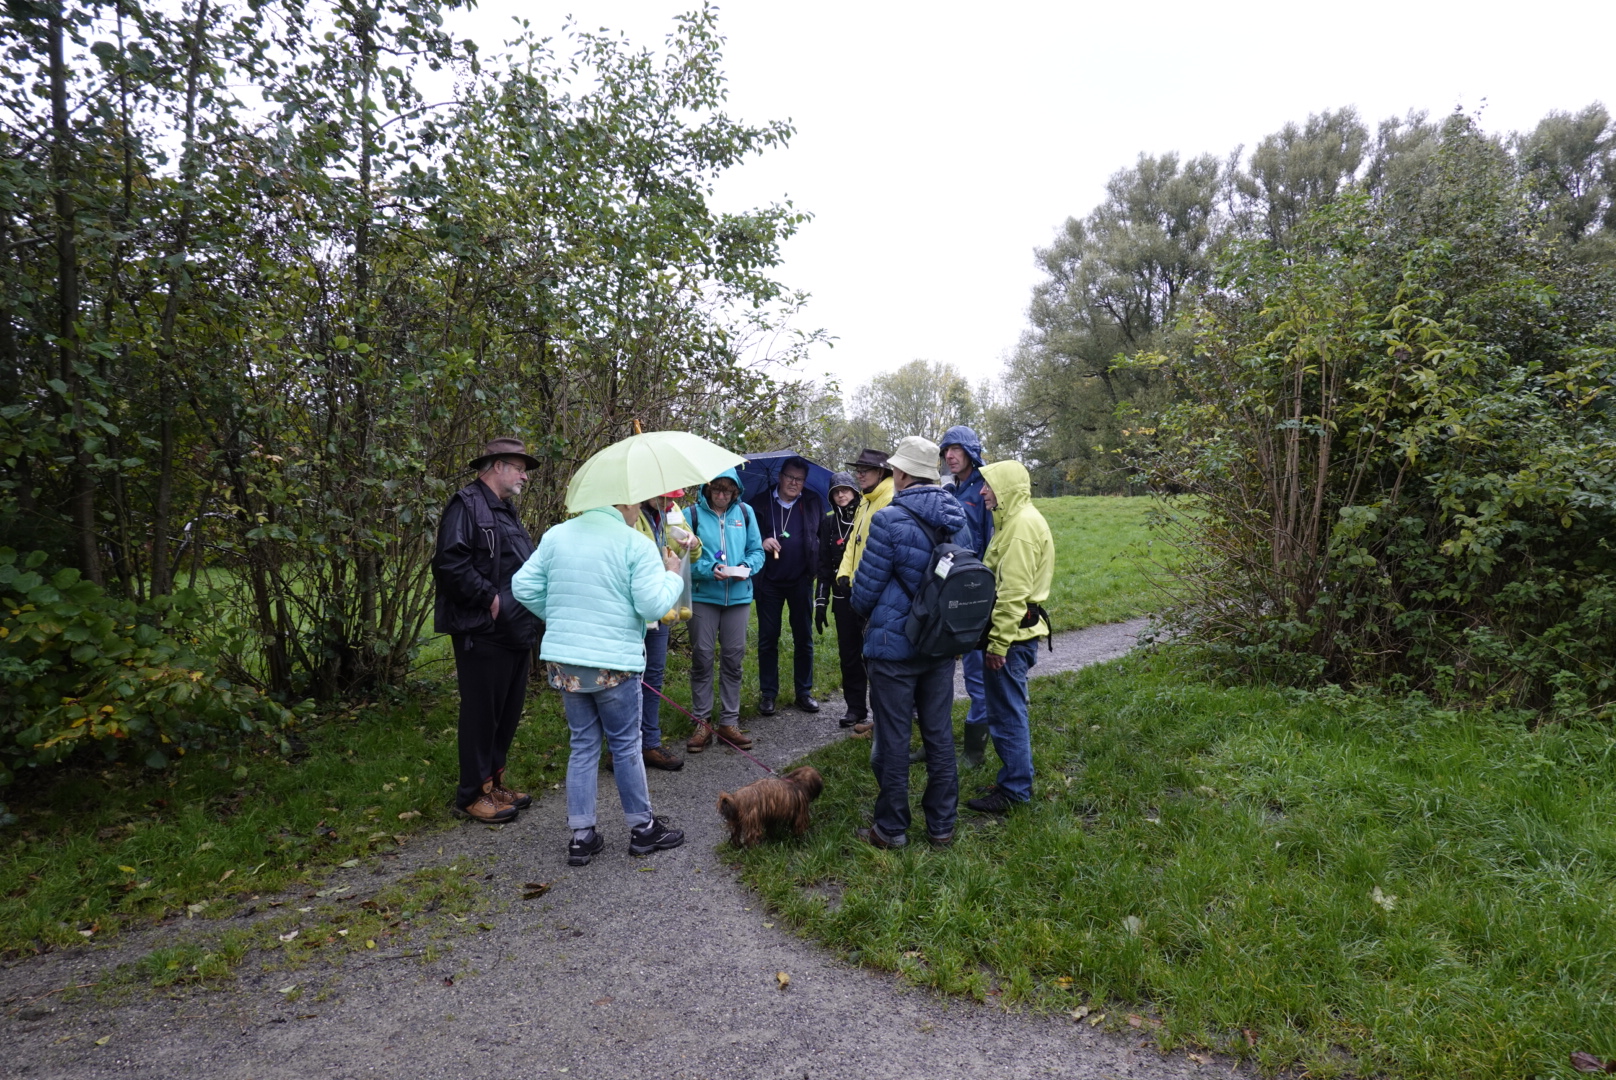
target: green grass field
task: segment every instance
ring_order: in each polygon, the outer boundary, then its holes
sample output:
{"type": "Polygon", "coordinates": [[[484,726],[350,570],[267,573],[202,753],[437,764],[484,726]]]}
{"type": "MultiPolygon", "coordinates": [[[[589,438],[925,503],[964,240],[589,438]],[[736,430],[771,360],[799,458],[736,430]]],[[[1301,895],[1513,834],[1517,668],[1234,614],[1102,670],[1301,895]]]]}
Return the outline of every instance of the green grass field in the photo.
{"type": "MultiPolygon", "coordinates": [[[[1607,730],[1527,729],[1520,718],[1435,712],[1419,701],[1377,702],[1208,685],[1172,651],[1138,658],[1033,682],[1034,800],[1000,822],[963,810],[954,848],[877,852],[852,838],[876,795],[865,747],[834,744],[809,757],[827,779],[809,836],[736,855],[745,877],[779,914],[860,964],[901,972],[919,984],[1008,1004],[1086,1014],[1079,1021],[1149,1035],[1162,1047],[1209,1048],[1255,1060],[1265,1071],[1300,1065],[1309,1076],[1502,1077],[1569,1075],[1568,1055],[1577,1049],[1616,1056],[1616,741],[1607,730]]],[[[993,778],[990,767],[961,777],[966,793],[993,778]]],[[[913,771],[916,822],[924,769],[913,771]]]]}
{"type": "Polygon", "coordinates": [[[1056,630],[1061,631],[1128,619],[1154,611],[1159,598],[1150,583],[1152,545],[1146,522],[1153,502],[1149,499],[1111,496],[1067,497],[1034,500],[1036,506],[1047,520],[1056,539],[1056,575],[1048,608],[1056,630]]]}

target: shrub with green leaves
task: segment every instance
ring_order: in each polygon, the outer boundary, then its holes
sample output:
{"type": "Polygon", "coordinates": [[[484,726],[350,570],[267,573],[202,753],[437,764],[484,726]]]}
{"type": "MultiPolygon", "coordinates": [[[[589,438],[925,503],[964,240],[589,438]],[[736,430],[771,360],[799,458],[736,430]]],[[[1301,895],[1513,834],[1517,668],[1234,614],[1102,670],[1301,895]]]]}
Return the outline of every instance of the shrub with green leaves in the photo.
{"type": "Polygon", "coordinates": [[[151,767],[163,767],[172,755],[221,742],[276,738],[293,714],[260,691],[222,678],[201,632],[208,613],[206,602],[193,591],[181,591],[142,603],[111,597],[70,567],[45,576],[46,553],[37,550],[23,557],[10,548],[0,548],[0,784],[10,783],[16,770],[60,762],[79,748],[95,745],[109,758],[138,754],[151,767]]]}
{"type": "Polygon", "coordinates": [[[1178,581],[1184,626],[1228,666],[1294,680],[1418,689],[1449,701],[1554,709],[1560,716],[1606,716],[1614,703],[1616,643],[1616,438],[1611,395],[1616,383],[1616,275],[1578,260],[1546,223],[1503,149],[1460,117],[1450,122],[1418,181],[1393,191],[1358,190],[1319,210],[1287,243],[1265,240],[1236,245],[1222,266],[1220,283],[1199,304],[1192,342],[1159,363],[1181,392],[1146,437],[1142,460],[1159,488],[1191,493],[1197,513],[1178,517],[1184,555],[1178,581]]]}

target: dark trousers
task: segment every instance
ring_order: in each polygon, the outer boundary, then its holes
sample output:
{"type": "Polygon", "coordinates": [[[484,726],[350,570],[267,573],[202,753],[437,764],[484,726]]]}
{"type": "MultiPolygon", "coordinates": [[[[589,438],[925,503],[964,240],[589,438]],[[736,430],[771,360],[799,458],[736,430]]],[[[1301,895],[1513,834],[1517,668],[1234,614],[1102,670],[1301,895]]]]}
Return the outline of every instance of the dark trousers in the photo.
{"type": "Polygon", "coordinates": [[[759,690],[762,698],[776,698],[779,692],[779,642],[782,626],[782,611],[789,605],[789,620],[793,643],[793,667],[794,689],[799,699],[812,693],[814,647],[812,628],[814,580],[805,576],[800,582],[784,586],[756,578],[754,597],[759,632],[758,649],[759,690]]]}
{"type": "Polygon", "coordinates": [[[951,836],[957,819],[958,781],[952,727],[953,667],[952,658],[905,661],[868,660],[871,700],[874,717],[872,768],[879,785],[872,824],[885,838],[902,842],[911,822],[908,787],[910,765],[908,750],[914,714],[918,711],[920,732],[926,755],[927,785],[921,801],[928,834],[935,837],[951,836]]]}
{"type": "Polygon", "coordinates": [[[831,603],[838,641],[838,654],[844,698],[848,716],[861,720],[867,717],[868,681],[865,662],[862,653],[865,622],[851,607],[849,599],[843,597],[833,597],[831,603]]]}
{"type": "Polygon", "coordinates": [[[486,781],[504,770],[508,752],[523,711],[530,664],[530,650],[512,650],[475,637],[454,636],[452,640],[460,699],[458,738],[460,775],[455,805],[464,808],[477,800],[486,781]]]}

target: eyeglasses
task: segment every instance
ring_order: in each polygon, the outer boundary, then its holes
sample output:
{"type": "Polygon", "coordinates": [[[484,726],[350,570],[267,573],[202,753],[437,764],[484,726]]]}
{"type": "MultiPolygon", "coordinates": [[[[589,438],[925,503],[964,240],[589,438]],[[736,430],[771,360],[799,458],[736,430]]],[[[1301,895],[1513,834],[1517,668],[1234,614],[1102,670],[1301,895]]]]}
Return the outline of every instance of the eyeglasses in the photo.
{"type": "Polygon", "coordinates": [[[805,482],[806,476],[787,474],[780,475],[780,484],[787,484],[800,485],[805,482]]]}
{"type": "Polygon", "coordinates": [[[523,463],[515,462],[508,459],[501,459],[496,463],[508,467],[521,475],[527,475],[527,469],[523,463]]]}

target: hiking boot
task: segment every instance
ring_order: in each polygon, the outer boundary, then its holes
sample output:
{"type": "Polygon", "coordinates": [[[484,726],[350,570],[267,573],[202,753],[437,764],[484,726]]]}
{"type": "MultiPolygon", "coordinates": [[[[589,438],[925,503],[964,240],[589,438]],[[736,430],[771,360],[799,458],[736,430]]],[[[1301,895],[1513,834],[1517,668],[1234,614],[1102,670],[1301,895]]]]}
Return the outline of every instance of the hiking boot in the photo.
{"type": "Polygon", "coordinates": [[[528,808],[533,802],[530,794],[509,789],[503,783],[504,769],[495,774],[492,793],[499,802],[519,810],[528,808]]]}
{"type": "Polygon", "coordinates": [[[858,840],[884,850],[894,850],[905,846],[907,841],[888,838],[873,826],[856,828],[855,835],[858,840]]]}
{"type": "Polygon", "coordinates": [[[774,697],[764,697],[760,699],[759,710],[760,715],[767,716],[773,716],[776,712],[776,701],[774,697]]]}
{"type": "Polygon", "coordinates": [[[707,749],[712,742],[713,734],[711,726],[706,724],[698,724],[697,728],[687,741],[687,752],[693,754],[701,753],[707,749]]]}
{"type": "Polygon", "coordinates": [[[960,759],[963,767],[972,769],[981,768],[985,761],[985,750],[989,735],[988,724],[984,723],[976,724],[966,723],[964,727],[964,743],[960,759]]]}
{"type": "Polygon", "coordinates": [[[475,801],[467,806],[454,808],[454,813],[458,816],[488,824],[502,824],[513,821],[518,817],[517,808],[499,801],[494,792],[494,780],[490,778],[484,782],[481,793],[475,801]]]}
{"type": "Polygon", "coordinates": [[[950,833],[942,836],[928,834],[928,842],[934,849],[944,849],[952,846],[954,842],[954,834],[950,833]]]}
{"type": "Polygon", "coordinates": [[[970,809],[978,812],[998,814],[1006,813],[1015,803],[997,785],[988,787],[981,796],[967,801],[965,805],[970,809]]]}
{"type": "Polygon", "coordinates": [[[716,735],[721,742],[742,750],[750,750],[753,746],[753,740],[734,725],[721,725],[716,730],[716,735]]]}
{"type": "Polygon", "coordinates": [[[849,728],[867,720],[867,713],[855,713],[850,711],[843,716],[839,721],[839,726],[843,728],[849,728]]]}
{"type": "Polygon", "coordinates": [[[634,856],[644,856],[656,851],[679,847],[684,841],[683,831],[668,829],[662,819],[653,817],[651,823],[631,829],[630,854],[634,856]]]}
{"type": "Polygon", "coordinates": [[[589,864],[593,856],[601,852],[604,847],[604,840],[597,831],[591,826],[586,840],[573,839],[568,842],[568,864],[574,866],[584,866],[589,864]]]}
{"type": "Polygon", "coordinates": [[[871,738],[871,733],[873,730],[873,721],[863,720],[853,724],[850,738],[857,739],[866,739],[871,738]]]}
{"type": "Polygon", "coordinates": [[[810,694],[799,694],[796,699],[796,707],[801,711],[811,713],[818,713],[821,707],[818,701],[810,694]]]}
{"type": "Polygon", "coordinates": [[[670,771],[677,771],[683,768],[684,762],[661,746],[643,749],[642,753],[643,761],[647,767],[670,771]]]}

